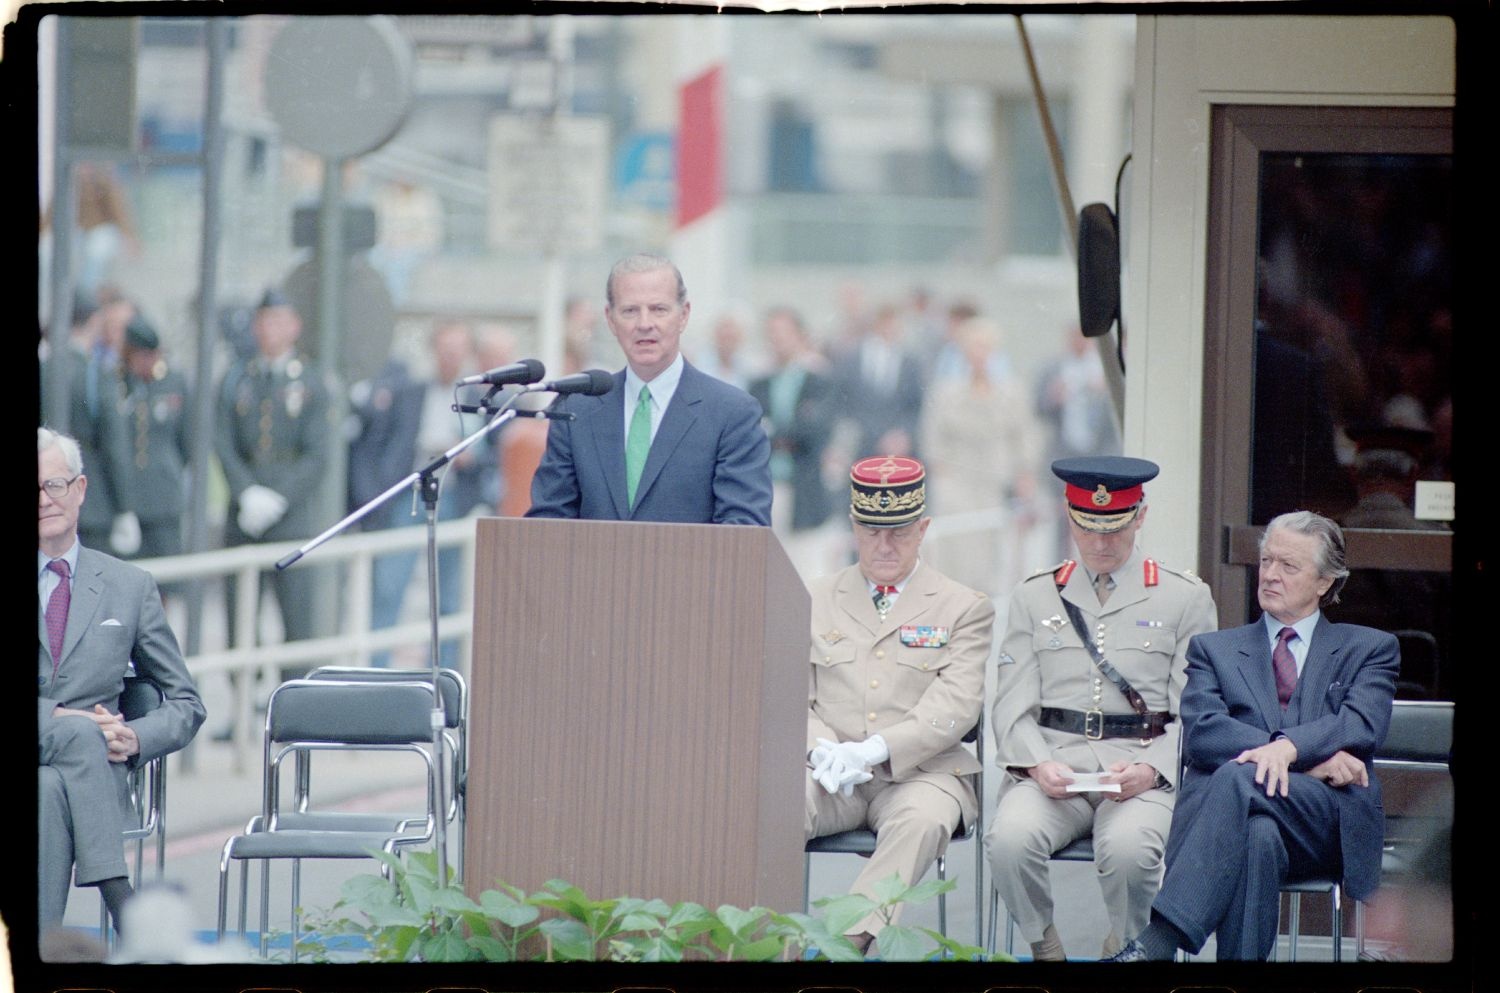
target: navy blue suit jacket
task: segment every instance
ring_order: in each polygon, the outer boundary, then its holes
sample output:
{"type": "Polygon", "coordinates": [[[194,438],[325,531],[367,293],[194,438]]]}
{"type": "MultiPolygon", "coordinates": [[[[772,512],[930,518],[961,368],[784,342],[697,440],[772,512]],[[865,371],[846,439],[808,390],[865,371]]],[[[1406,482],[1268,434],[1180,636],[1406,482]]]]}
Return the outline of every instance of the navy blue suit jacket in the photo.
{"type": "Polygon", "coordinates": [[[625,477],[624,370],[615,373],[612,390],[601,396],[572,395],[561,397],[554,410],[572,413],[573,420],[550,419],[546,449],[532,480],[532,505],[526,517],[573,518],[684,523],[721,523],[769,526],[772,497],[768,438],[763,427],[761,406],[743,390],[721,382],[684,363],[681,379],[659,425],[640,479],[635,508],[629,507],[625,477]]]}
{"type": "MultiPolygon", "coordinates": [[[[1174,819],[1192,817],[1213,771],[1245,750],[1266,744],[1279,731],[1298,748],[1292,774],[1304,773],[1342,749],[1363,760],[1369,772],[1369,786],[1326,787],[1336,794],[1344,887],[1355,900],[1371,895],[1379,883],[1384,825],[1380,788],[1372,767],[1373,754],[1386,737],[1399,665],[1399,647],[1393,635],[1370,628],[1330,622],[1323,616],[1315,627],[1304,667],[1288,709],[1284,713],[1277,700],[1267,630],[1261,621],[1233,629],[1194,636],[1187,651],[1187,683],[1181,699],[1185,766],[1181,794],[1174,819]]],[[[1172,863],[1172,845],[1169,837],[1167,863],[1172,863]]]]}

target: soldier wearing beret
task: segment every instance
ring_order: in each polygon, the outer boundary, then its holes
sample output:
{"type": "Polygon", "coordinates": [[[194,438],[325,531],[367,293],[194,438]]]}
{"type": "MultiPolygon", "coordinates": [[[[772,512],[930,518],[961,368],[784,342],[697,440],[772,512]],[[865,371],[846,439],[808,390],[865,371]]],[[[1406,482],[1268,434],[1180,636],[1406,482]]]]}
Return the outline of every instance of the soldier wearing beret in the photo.
{"type": "MultiPolygon", "coordinates": [[[[863,459],[851,468],[850,513],[859,562],[811,583],[812,612],[805,831],[808,839],[866,826],[877,835],[876,848],[852,889],[873,897],[875,884],[895,873],[910,886],[944,850],[957,827],[977,816],[977,801],[972,780],[981,767],[960,741],[977,722],[983,706],[984,672],[992,646],[994,607],[986,595],[953,582],[920,561],[920,544],[931,521],[925,516],[925,470],[914,458],[888,456],[863,459]]],[[[856,923],[845,932],[859,948],[867,949],[885,923],[872,917],[856,923]]]]}
{"type": "MultiPolygon", "coordinates": [[[[230,368],[220,385],[215,446],[231,494],[225,529],[225,544],[231,546],[252,542],[303,539],[313,534],[318,523],[316,492],[328,464],[332,432],[328,386],[321,371],[297,352],[302,323],[296,310],[280,291],[270,290],[260,301],[251,324],[258,353],[230,368]]],[[[288,641],[313,635],[314,572],[295,568],[277,572],[271,577],[288,641]]],[[[232,638],[235,609],[232,597],[228,608],[232,638]]],[[[297,674],[284,669],[284,679],[297,674]]]]}
{"type": "Polygon", "coordinates": [[[1060,459],[1051,468],[1064,483],[1068,526],[1080,557],[1032,574],[1014,590],[1000,654],[992,728],[997,763],[1004,771],[997,810],[984,839],[996,887],[1037,961],[1067,958],[1055,927],[1047,863],[1050,855],[1074,840],[1092,835],[1096,868],[1112,928],[1103,950],[1109,955],[1145,925],[1160,881],[1178,774],[1179,700],[1184,686],[1188,640],[1217,628],[1216,608],[1206,584],[1189,573],[1143,555],[1135,538],[1147,515],[1143,484],[1158,475],[1158,466],[1143,459],[1112,456],[1060,459]],[[1069,790],[1084,785],[1077,774],[1097,774],[1105,790],[1069,790]]]}
{"type": "Polygon", "coordinates": [[[165,361],[157,332],[139,315],[126,324],[122,357],[125,376],[125,393],[122,408],[129,458],[129,487],[141,530],[140,558],[181,554],[181,518],[185,501],[183,486],[190,449],[189,440],[190,409],[186,379],[165,361]]]}

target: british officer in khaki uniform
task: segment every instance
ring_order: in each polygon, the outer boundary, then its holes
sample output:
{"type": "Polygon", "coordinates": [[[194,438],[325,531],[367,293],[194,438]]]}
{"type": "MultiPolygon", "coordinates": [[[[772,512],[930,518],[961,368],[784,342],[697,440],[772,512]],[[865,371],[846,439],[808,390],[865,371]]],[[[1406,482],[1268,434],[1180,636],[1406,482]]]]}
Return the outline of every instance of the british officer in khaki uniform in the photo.
{"type": "Polygon", "coordinates": [[[1110,456],[1062,459],[1052,464],[1053,473],[1064,481],[1069,527],[1080,558],[1033,574],[1014,590],[1001,649],[992,725],[997,764],[1004,770],[997,810],[984,839],[996,887],[1038,961],[1067,958],[1055,928],[1047,864],[1050,854],[1092,833],[1096,868],[1111,924],[1105,955],[1143,928],[1160,882],[1178,772],[1179,700],[1185,681],[1188,639],[1217,628],[1217,610],[1207,586],[1193,575],[1144,556],[1134,540],[1147,515],[1143,484],[1159,474],[1156,464],[1140,459],[1110,456]],[[1074,791],[1084,784],[1075,774],[1098,774],[1106,790],[1074,791]]]}
{"type": "MultiPolygon", "coordinates": [[[[856,463],[851,472],[851,520],[858,550],[858,563],[812,583],[812,633],[807,744],[810,770],[806,782],[806,835],[810,838],[866,826],[877,834],[876,850],[853,885],[853,891],[873,897],[875,884],[895,873],[909,885],[917,881],[945,848],[956,827],[977,815],[977,801],[972,781],[981,766],[960,741],[982,714],[985,669],[992,647],[994,608],[988,596],[953,582],[920,561],[920,545],[931,520],[925,517],[925,471],[918,461],[903,457],[872,457],[856,463]]],[[[872,917],[855,924],[846,932],[860,949],[867,949],[884,924],[872,917]]]]}

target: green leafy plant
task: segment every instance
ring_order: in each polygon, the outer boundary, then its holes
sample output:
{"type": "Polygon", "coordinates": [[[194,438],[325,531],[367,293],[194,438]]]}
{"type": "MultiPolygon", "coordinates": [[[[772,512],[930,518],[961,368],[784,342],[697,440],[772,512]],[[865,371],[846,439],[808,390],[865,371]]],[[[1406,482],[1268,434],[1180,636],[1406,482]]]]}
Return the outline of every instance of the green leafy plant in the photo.
{"type": "Polygon", "coordinates": [[[472,899],[456,886],[439,887],[435,854],[413,853],[401,858],[377,851],[391,878],[369,873],[346,881],[339,900],[328,912],[309,916],[310,934],[298,949],[314,959],[331,960],[337,936],[355,936],[368,945],[368,959],[391,962],[556,961],[674,962],[685,961],[861,961],[864,956],[842,932],[871,913],[886,921],[877,945],[880,960],[918,961],[938,959],[976,961],[986,957],[980,948],[956,942],[933,930],[891,924],[900,906],[923,902],[955,887],[954,880],[936,880],[907,887],[895,875],[877,885],[874,898],[855,894],[816,900],[821,916],[724,905],[712,911],[696,903],[634,898],[594,899],[570,883],[553,879],[533,894],[501,882],[472,899]]]}

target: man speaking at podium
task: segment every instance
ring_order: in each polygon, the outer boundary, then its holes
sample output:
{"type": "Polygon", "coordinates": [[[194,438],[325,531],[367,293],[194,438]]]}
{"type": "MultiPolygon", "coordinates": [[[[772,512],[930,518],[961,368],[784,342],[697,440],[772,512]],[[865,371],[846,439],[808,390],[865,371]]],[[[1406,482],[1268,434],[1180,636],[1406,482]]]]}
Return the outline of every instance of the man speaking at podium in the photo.
{"type": "Polygon", "coordinates": [[[614,375],[614,386],[602,396],[569,395],[552,409],[572,416],[550,420],[545,452],[532,480],[530,517],[690,523],[721,523],[769,526],[772,497],[768,441],[759,404],[745,392],[698,371],[681,356],[680,341],[691,307],[679,269],[665,257],[636,253],[614,264],[606,284],[606,319],[626,358],[626,368],[614,375]]]}
{"type": "MultiPolygon", "coordinates": [[[[925,471],[915,459],[892,456],[862,459],[851,468],[850,513],[859,562],[811,584],[811,651],[805,829],[808,839],[866,826],[877,834],[875,850],[852,889],[873,898],[875,884],[895,873],[910,886],[944,850],[957,827],[977,815],[977,801],[972,782],[981,765],[960,742],[980,717],[995,611],[989,597],[948,579],[920,561],[919,548],[931,520],[925,517],[925,471]]],[[[845,932],[857,946],[866,951],[884,924],[872,914],[845,932]]]]}

